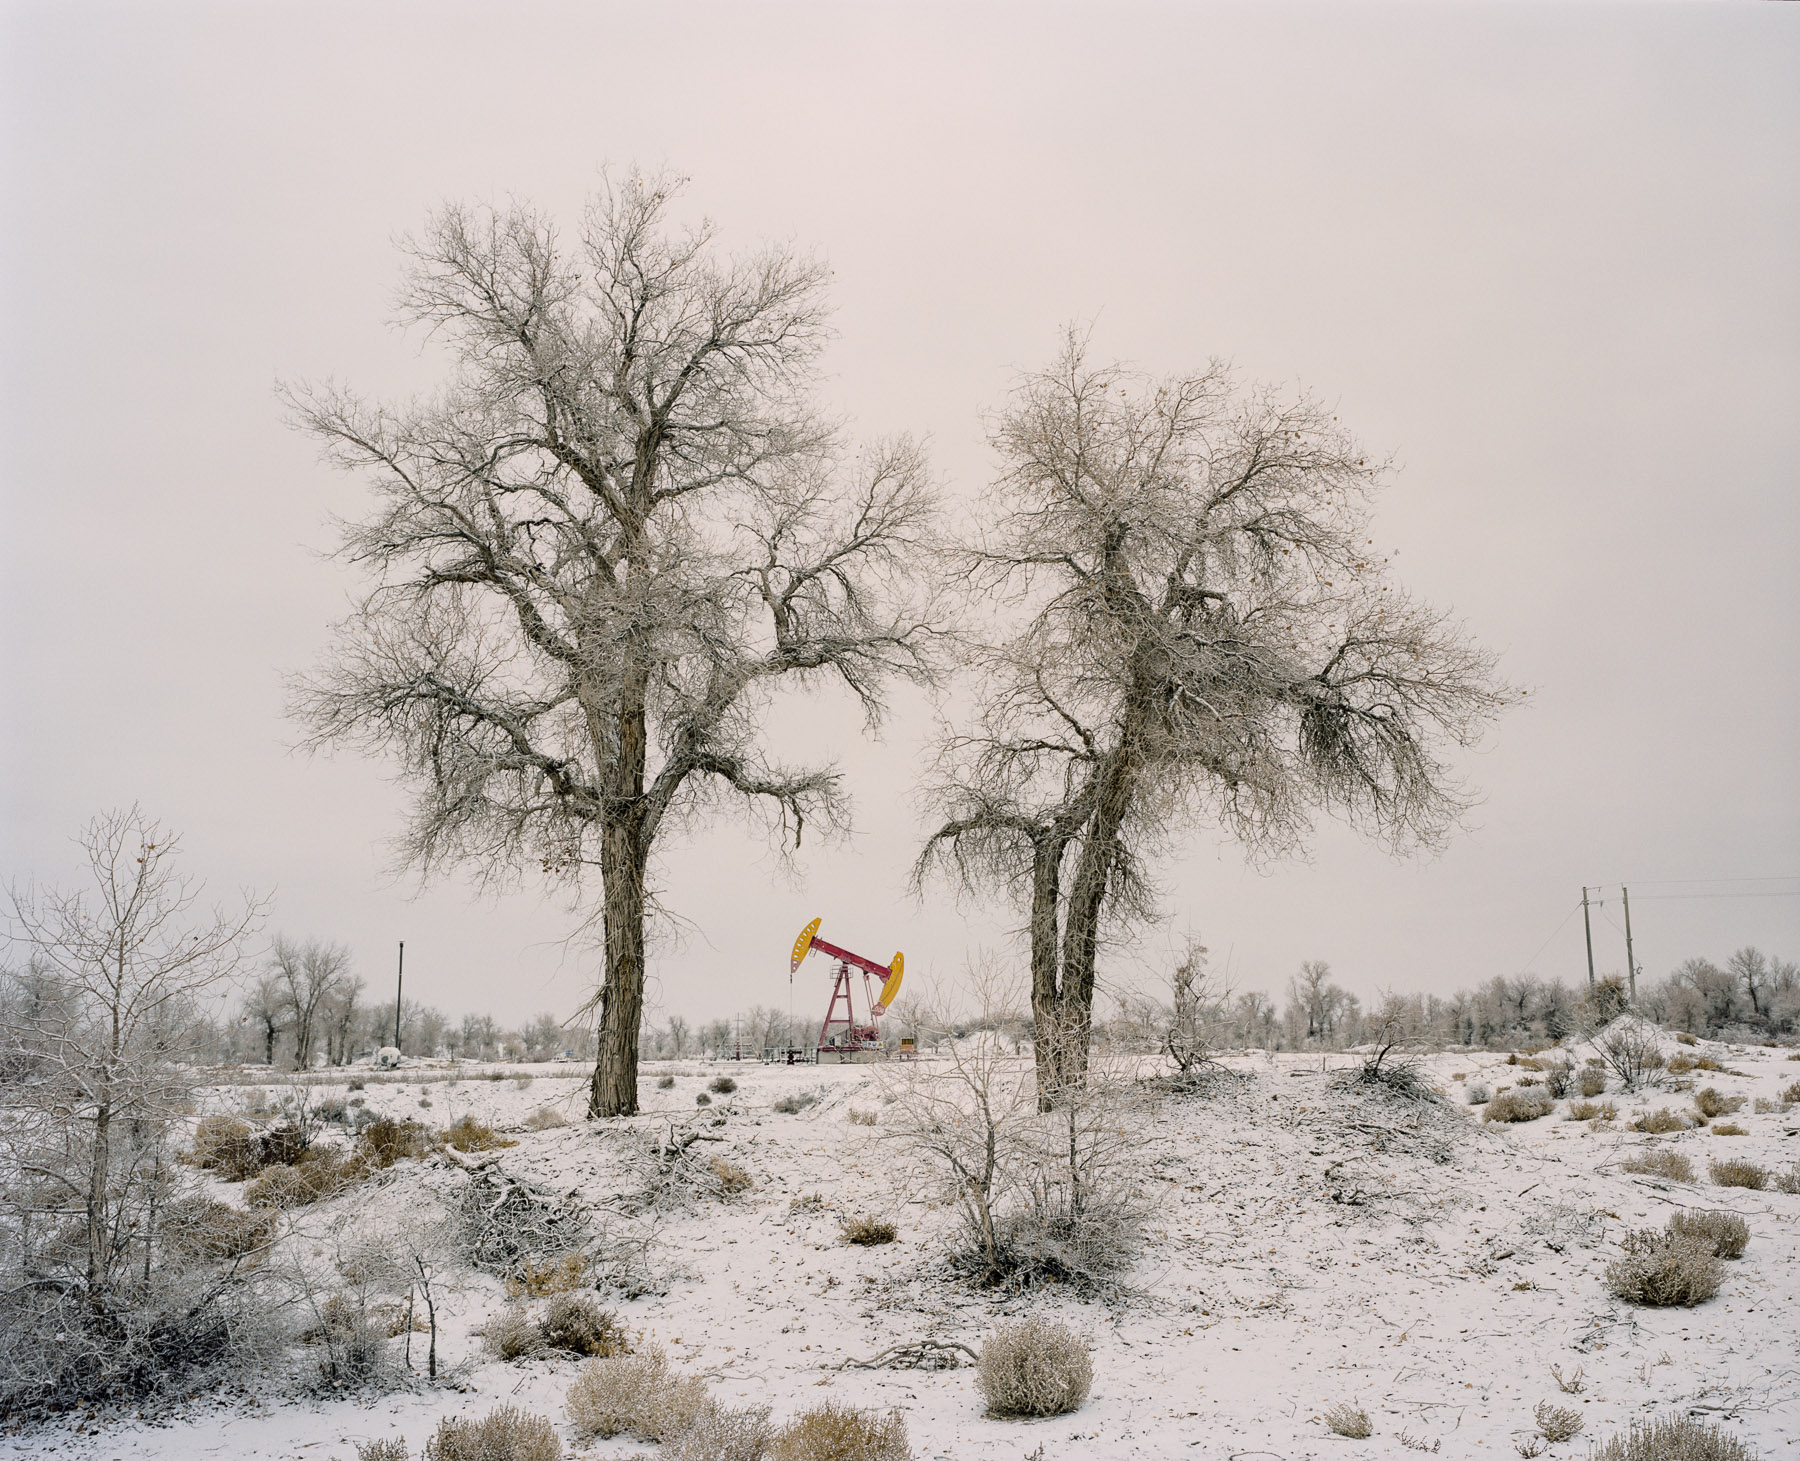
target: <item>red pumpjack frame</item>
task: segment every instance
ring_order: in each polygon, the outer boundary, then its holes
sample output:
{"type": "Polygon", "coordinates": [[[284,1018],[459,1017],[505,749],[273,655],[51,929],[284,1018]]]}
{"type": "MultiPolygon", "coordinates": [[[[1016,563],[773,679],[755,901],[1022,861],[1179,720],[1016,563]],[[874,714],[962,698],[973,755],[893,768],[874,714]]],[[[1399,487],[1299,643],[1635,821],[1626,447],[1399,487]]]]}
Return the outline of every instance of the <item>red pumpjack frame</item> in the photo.
{"type": "Polygon", "coordinates": [[[869,980],[874,977],[885,983],[891,973],[890,968],[838,947],[815,935],[809,947],[839,960],[834,988],[816,1045],[820,1052],[880,1049],[880,1042],[877,1021],[881,1009],[869,980]],[[856,1024],[851,997],[851,967],[862,971],[866,1000],[871,1012],[868,1024],[856,1024]],[[831,1045],[828,1036],[834,1025],[843,1027],[842,1043],[831,1045]],[[841,1017],[837,1012],[840,1000],[844,1008],[841,1017]]]}

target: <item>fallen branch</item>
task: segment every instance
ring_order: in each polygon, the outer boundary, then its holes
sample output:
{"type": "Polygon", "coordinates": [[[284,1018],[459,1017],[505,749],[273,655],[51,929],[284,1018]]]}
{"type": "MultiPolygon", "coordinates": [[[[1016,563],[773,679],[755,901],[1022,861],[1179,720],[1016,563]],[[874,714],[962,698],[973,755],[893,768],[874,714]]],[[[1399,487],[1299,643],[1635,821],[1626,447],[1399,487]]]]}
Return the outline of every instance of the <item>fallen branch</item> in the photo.
{"type": "Polygon", "coordinates": [[[976,1363],[979,1357],[974,1350],[961,1343],[927,1338],[893,1345],[866,1360],[847,1359],[836,1368],[937,1370],[959,1368],[963,1363],[961,1356],[966,1356],[969,1363],[976,1363]]]}

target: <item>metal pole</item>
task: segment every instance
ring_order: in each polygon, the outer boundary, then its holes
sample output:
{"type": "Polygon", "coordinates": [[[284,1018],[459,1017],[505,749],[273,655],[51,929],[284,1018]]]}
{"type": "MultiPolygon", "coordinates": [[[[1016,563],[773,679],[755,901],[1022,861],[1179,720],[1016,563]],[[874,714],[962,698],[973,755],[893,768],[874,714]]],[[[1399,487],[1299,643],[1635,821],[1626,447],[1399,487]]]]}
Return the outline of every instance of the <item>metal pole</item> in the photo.
{"type": "Polygon", "coordinates": [[[399,943],[399,959],[397,979],[395,1021],[394,1030],[394,1045],[397,1051],[400,1047],[401,1027],[401,992],[403,988],[404,940],[399,943]]]}
{"type": "Polygon", "coordinates": [[[1595,977],[1592,947],[1591,926],[1587,886],[1582,887],[1582,906],[1584,917],[1584,930],[1586,938],[1587,959],[1590,990],[1595,988],[1595,977]]]}
{"type": "Polygon", "coordinates": [[[1624,914],[1624,928],[1627,952],[1628,975],[1630,983],[1630,997],[1635,1005],[1635,989],[1636,967],[1634,958],[1629,907],[1628,888],[1621,884],[1622,901],[1624,914]]]}

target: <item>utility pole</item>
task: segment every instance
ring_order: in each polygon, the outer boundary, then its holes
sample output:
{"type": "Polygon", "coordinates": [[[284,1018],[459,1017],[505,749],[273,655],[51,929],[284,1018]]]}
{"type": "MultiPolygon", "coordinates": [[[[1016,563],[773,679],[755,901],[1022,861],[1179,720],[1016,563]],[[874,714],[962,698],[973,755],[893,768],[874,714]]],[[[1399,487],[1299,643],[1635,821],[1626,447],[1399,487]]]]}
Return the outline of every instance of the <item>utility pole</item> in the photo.
{"type": "Polygon", "coordinates": [[[1588,890],[1585,884],[1582,889],[1582,907],[1584,918],[1584,930],[1586,938],[1586,947],[1590,992],[1595,988],[1595,978],[1592,946],[1591,925],[1589,910],[1588,890]]]}
{"type": "MultiPolygon", "coordinates": [[[[401,992],[403,988],[404,948],[404,940],[399,942],[399,957],[397,978],[395,1020],[394,1031],[394,1046],[397,1051],[400,1047],[401,1023],[401,992]]],[[[1591,943],[1590,945],[1590,980],[1591,978],[1591,943]]]]}
{"type": "Polygon", "coordinates": [[[1625,939],[1627,950],[1627,959],[1630,997],[1634,1006],[1636,991],[1635,985],[1636,967],[1634,958],[1629,907],[1628,888],[1621,884],[1625,939]]]}

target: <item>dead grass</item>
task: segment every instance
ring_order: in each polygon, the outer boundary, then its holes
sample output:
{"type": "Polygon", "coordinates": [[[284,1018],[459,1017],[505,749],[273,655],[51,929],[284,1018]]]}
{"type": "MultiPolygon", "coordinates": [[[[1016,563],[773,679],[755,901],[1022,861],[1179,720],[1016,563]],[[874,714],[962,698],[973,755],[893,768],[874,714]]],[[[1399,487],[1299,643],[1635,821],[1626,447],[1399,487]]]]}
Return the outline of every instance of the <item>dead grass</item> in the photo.
{"type": "Polygon", "coordinates": [[[1724,1259],[1737,1259],[1745,1251],[1749,1238],[1749,1229],[1744,1219],[1734,1214],[1721,1211],[1682,1211],[1672,1215],[1667,1226],[1672,1236],[1687,1239],[1710,1247],[1715,1256],[1724,1259]]]}
{"type": "Polygon", "coordinates": [[[1690,1130],[1699,1122],[1685,1111],[1678,1111],[1668,1108],[1659,1108],[1642,1114],[1630,1123],[1631,1129],[1649,1134],[1662,1134],[1690,1130]]]}
{"type": "Polygon", "coordinates": [[[1774,1175],[1773,1180],[1777,1189],[1786,1194],[1800,1194],[1800,1164],[1793,1164],[1774,1175]]]}
{"type": "Polygon", "coordinates": [[[1538,1119],[1550,1113],[1554,1108],[1555,1102],[1545,1089],[1535,1086],[1501,1092],[1487,1104],[1482,1117],[1484,1122],[1518,1123],[1538,1119]]]}
{"type": "Polygon", "coordinates": [[[863,1126],[875,1126],[878,1121],[878,1113],[852,1108],[847,1113],[846,1119],[851,1124],[863,1126]]]}
{"type": "Polygon", "coordinates": [[[1596,1103],[1591,1101],[1570,1101],[1566,1115],[1566,1120],[1577,1121],[1610,1121],[1616,1119],[1618,1112],[1613,1102],[1596,1103]]]}
{"type": "Polygon", "coordinates": [[[1714,1122],[1711,1128],[1711,1134],[1718,1136],[1743,1136],[1749,1134],[1748,1130],[1737,1123],[1727,1122],[1714,1122]]]}
{"type": "Polygon", "coordinates": [[[1693,1182],[1695,1175],[1692,1163],[1686,1156],[1670,1150],[1650,1148],[1625,1159],[1621,1164],[1622,1169],[1632,1173],[1657,1176],[1672,1181],[1693,1182]]]}
{"type": "Polygon", "coordinates": [[[245,1211],[211,1199],[197,1197],[181,1201],[168,1208],[161,1227],[162,1244],[177,1255],[193,1261],[216,1262],[240,1258],[264,1248],[273,1236],[276,1218],[268,1211],[245,1211]]]}
{"type": "Polygon", "coordinates": [[[444,1418],[425,1446],[424,1461],[561,1461],[563,1450],[553,1424],[547,1419],[505,1404],[478,1420],[444,1418]]]}
{"type": "Polygon", "coordinates": [[[245,1205],[253,1209],[288,1209],[310,1205],[337,1195],[368,1175],[369,1167],[360,1152],[346,1156],[336,1149],[313,1148],[298,1165],[274,1165],[267,1168],[244,1188],[245,1205]]]}
{"type": "Polygon", "coordinates": [[[983,1342],[978,1360],[978,1383],[990,1415],[998,1417],[1044,1416],[1071,1413],[1087,1399],[1093,1380],[1092,1360],[1087,1344],[1071,1330],[1048,1319],[1034,1316],[1022,1320],[998,1324],[983,1342]]]}
{"type": "Polygon", "coordinates": [[[1659,1230],[1644,1229],[1628,1233],[1622,1242],[1621,1255],[1605,1269],[1606,1286],[1617,1297],[1631,1303],[1652,1307],[1691,1307],[1716,1295],[1723,1277],[1722,1265],[1709,1246],[1659,1230]]]}
{"type": "Polygon", "coordinates": [[[1611,1438],[1592,1449],[1589,1461],[1757,1461],[1757,1452],[1722,1428],[1680,1416],[1671,1415],[1654,1421],[1632,1424],[1628,1432],[1611,1438]]]}
{"type": "Polygon", "coordinates": [[[904,1419],[897,1411],[884,1414],[829,1402],[802,1412],[771,1438],[768,1451],[769,1461],[912,1461],[912,1452],[904,1419]]]}
{"type": "Polygon", "coordinates": [[[1744,1096],[1727,1096],[1711,1086],[1695,1092],[1695,1105],[1702,1114],[1709,1119],[1735,1113],[1747,1103],[1744,1096]]]}
{"type": "Polygon", "coordinates": [[[1709,1163],[1709,1174],[1714,1185],[1744,1188],[1754,1190],[1764,1190],[1768,1185],[1770,1174],[1767,1168],[1752,1162],[1736,1159],[1714,1160],[1709,1163]]]}
{"type": "Polygon", "coordinates": [[[402,1159],[417,1159],[430,1155],[435,1146],[433,1135],[421,1124],[413,1120],[396,1121],[390,1118],[379,1118],[361,1130],[358,1141],[375,1166],[385,1169],[402,1159]]]}
{"type": "Polygon", "coordinates": [[[755,1184],[751,1175],[746,1169],[716,1155],[708,1162],[708,1167],[716,1183],[721,1196],[730,1198],[752,1189],[755,1184]]]}
{"type": "Polygon", "coordinates": [[[523,1123],[524,1128],[534,1132],[565,1127],[568,1125],[567,1119],[559,1112],[553,1108],[546,1106],[537,1109],[528,1116],[523,1123]]]}
{"type": "Polygon", "coordinates": [[[1585,1098],[1592,1098],[1604,1093],[1607,1082],[1604,1068],[1588,1065],[1581,1069],[1576,1078],[1578,1093],[1585,1098]]]}
{"type": "Polygon", "coordinates": [[[1366,1410],[1349,1402],[1342,1402],[1325,1408],[1322,1412],[1322,1418],[1329,1429],[1338,1435],[1353,1439],[1368,1439],[1372,1434],[1372,1424],[1366,1410]]]}
{"type": "Polygon", "coordinates": [[[771,1108],[775,1113],[793,1115],[816,1103],[816,1097],[808,1092],[795,1092],[782,1096],[774,1101],[771,1108]]]}
{"type": "MultiPolygon", "coordinates": [[[[1779,1099],[1784,1104],[1790,1105],[1800,1103],[1800,1080],[1797,1080],[1786,1087],[1779,1092],[1779,1099]]],[[[1788,1057],[1792,1059],[1796,1057],[1788,1057]]]]}
{"type": "Polygon", "coordinates": [[[492,1127],[478,1120],[472,1115],[467,1115],[443,1131],[442,1140],[460,1152],[470,1152],[516,1146],[517,1142],[496,1133],[492,1127]]]}
{"type": "Polygon", "coordinates": [[[845,1221],[843,1231],[840,1235],[846,1243],[853,1243],[862,1248],[872,1248],[884,1243],[892,1243],[898,1234],[893,1224],[880,1218],[864,1217],[853,1217],[845,1221]]]}
{"type": "Polygon", "coordinates": [[[385,1438],[375,1441],[357,1443],[356,1450],[358,1461],[410,1461],[410,1455],[404,1440],[399,1438],[385,1438]]]}
{"type": "Polygon", "coordinates": [[[521,1260],[514,1272],[505,1279],[508,1299],[539,1298],[576,1291],[588,1285],[589,1260],[580,1253],[572,1253],[553,1260],[535,1261],[528,1257],[521,1260]]]}
{"type": "Polygon", "coordinates": [[[1539,1403],[1534,1409],[1533,1415],[1540,1435],[1550,1444],[1558,1444],[1572,1439],[1584,1429],[1584,1422],[1580,1413],[1568,1407],[1559,1406],[1547,1400],[1539,1403]]]}
{"type": "Polygon", "coordinates": [[[248,1123],[229,1116],[215,1115],[202,1118],[196,1125],[192,1147],[187,1159],[192,1165],[216,1172],[222,1180],[232,1182],[243,1181],[258,1175],[266,1164],[262,1161],[260,1137],[248,1123]]]}

